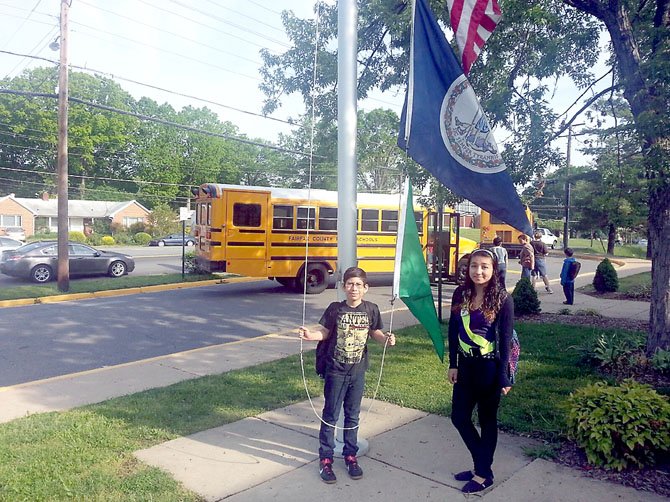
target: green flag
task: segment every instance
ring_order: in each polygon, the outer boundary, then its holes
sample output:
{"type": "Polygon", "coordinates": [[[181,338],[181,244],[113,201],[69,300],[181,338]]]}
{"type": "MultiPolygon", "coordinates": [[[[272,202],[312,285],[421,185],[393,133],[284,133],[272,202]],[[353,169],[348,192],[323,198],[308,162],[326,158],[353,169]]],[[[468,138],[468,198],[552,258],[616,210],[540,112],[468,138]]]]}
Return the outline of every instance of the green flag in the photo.
{"type": "Polygon", "coordinates": [[[444,361],[444,341],[434,302],[427,269],[414,215],[413,195],[409,178],[407,178],[401,203],[396,251],[394,275],[393,296],[401,298],[412,313],[427,331],[433,343],[435,350],[441,361],[444,361]]]}

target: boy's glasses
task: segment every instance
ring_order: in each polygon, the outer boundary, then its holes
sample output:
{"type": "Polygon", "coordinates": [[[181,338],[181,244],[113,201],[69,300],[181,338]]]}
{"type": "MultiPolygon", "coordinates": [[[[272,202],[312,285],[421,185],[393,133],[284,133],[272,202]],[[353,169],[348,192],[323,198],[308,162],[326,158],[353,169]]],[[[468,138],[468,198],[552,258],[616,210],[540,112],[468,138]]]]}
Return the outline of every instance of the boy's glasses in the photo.
{"type": "Polygon", "coordinates": [[[344,286],[348,289],[364,289],[365,285],[366,284],[360,283],[353,283],[347,282],[344,286]]]}

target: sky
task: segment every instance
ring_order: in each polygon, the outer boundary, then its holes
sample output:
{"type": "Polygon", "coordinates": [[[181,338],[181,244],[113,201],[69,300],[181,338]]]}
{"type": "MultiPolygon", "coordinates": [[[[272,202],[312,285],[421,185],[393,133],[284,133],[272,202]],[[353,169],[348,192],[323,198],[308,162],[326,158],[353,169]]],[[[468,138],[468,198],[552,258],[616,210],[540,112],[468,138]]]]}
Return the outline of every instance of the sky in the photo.
{"type": "MultiPolygon", "coordinates": [[[[314,17],[312,0],[147,0],[71,0],[69,15],[69,61],[71,65],[95,70],[105,76],[116,78],[119,84],[136,98],[147,96],[161,103],[168,102],[177,110],[184,106],[207,107],[217,112],[221,120],[228,120],[250,137],[276,141],[279,133],[288,133],[295,127],[281,122],[304,113],[301,97],[295,94],[284,99],[282,107],[271,115],[276,120],[260,117],[264,96],[258,87],[261,82],[260,69],[262,61],[259,52],[262,48],[279,54],[288,48],[288,40],[283,31],[280,15],[282,10],[291,10],[300,18],[314,17]],[[128,79],[172,91],[168,92],[132,83],[128,79]],[[206,102],[183,96],[190,95],[210,102],[206,102]]],[[[59,53],[48,47],[59,35],[60,0],[0,0],[0,50],[58,60],[59,53]]],[[[25,69],[50,63],[0,52],[0,77],[17,76],[25,69]]],[[[396,91],[373,94],[372,98],[358,104],[360,109],[388,108],[400,115],[404,93],[396,91]]],[[[556,102],[568,101],[574,90],[567,84],[557,92],[556,102]]],[[[572,153],[574,165],[582,161],[576,147],[572,153]]],[[[495,135],[500,142],[504,133],[495,135]]]]}

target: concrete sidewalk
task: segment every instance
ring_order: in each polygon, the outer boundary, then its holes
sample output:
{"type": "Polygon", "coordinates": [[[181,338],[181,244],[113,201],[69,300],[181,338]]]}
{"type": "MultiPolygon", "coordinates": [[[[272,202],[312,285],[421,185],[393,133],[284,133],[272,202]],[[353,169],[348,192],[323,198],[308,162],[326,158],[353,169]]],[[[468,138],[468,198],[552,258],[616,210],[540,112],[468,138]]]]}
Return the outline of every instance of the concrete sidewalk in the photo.
{"type": "MultiPolygon", "coordinates": [[[[366,400],[361,416],[361,436],[370,442],[369,453],[360,459],[366,476],[360,481],[349,480],[342,461],[336,463],[337,485],[325,486],[318,477],[318,426],[322,400],[314,400],[314,411],[308,401],[172,441],[137,453],[139,459],[168,471],[188,488],[209,500],[253,501],[269,499],[274,500],[311,501],[316,497],[324,501],[348,498],[389,501],[402,500],[459,500],[465,497],[460,491],[462,484],[453,480],[453,473],[470,467],[469,456],[449,419],[381,402],[366,400]]],[[[195,350],[8,387],[0,388],[0,421],[4,422],[34,413],[67,409],[207,375],[216,374],[288,356],[301,350],[295,333],[275,333],[253,339],[195,350]]],[[[501,433],[494,467],[496,478],[494,486],[482,494],[472,495],[483,500],[536,501],[661,501],[663,497],[614,484],[582,477],[578,471],[541,460],[529,460],[522,448],[536,444],[531,440],[501,433]]],[[[649,303],[598,299],[577,293],[574,307],[564,306],[560,286],[553,283],[555,295],[539,292],[543,312],[556,312],[567,307],[571,310],[592,309],[604,315],[648,321],[649,303]]],[[[621,277],[649,269],[649,262],[631,260],[617,270],[621,277]]],[[[417,323],[405,309],[397,308],[394,314],[394,330],[417,323]]],[[[592,281],[592,273],[578,277],[577,287],[592,281]]]]}

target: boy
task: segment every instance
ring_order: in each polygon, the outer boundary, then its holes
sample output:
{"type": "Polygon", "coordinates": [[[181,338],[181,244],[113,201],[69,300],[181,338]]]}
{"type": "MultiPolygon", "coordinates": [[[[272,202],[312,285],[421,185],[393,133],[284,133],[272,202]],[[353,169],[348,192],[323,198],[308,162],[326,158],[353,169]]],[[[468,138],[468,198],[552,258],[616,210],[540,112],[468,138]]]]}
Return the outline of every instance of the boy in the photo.
{"type": "Polygon", "coordinates": [[[521,277],[531,279],[531,273],[535,266],[535,259],[533,247],[529,243],[528,235],[522,234],[518,236],[518,240],[522,247],[519,256],[519,262],[522,266],[521,277]]]}
{"type": "Polygon", "coordinates": [[[366,272],[357,267],[351,267],[345,271],[343,279],[343,288],[346,294],[346,301],[331,303],[322,316],[317,329],[311,330],[303,326],[299,328],[299,335],[302,339],[311,341],[330,340],[328,347],[329,354],[324,381],[324,393],[325,401],[322,413],[319,437],[320,475],[323,481],[330,484],[336,482],[336,476],[332,469],[335,441],[333,425],[338,421],[341,406],[344,410],[344,418],[343,437],[344,441],[343,454],[349,476],[353,479],[359,479],[364,475],[356,457],[358,451],[357,437],[360,409],[365,383],[365,372],[368,366],[367,353],[367,341],[368,335],[380,344],[387,343],[391,346],[395,345],[395,337],[392,333],[384,334],[382,330],[383,326],[378,306],[363,299],[369,288],[366,272]]]}
{"type": "Polygon", "coordinates": [[[574,253],[572,249],[568,247],[563,251],[566,256],[564,260],[560,276],[561,282],[566,299],[567,300],[562,303],[568,305],[573,305],[574,301],[574,279],[570,278],[570,272],[571,264],[576,261],[573,255],[574,253]]]}
{"type": "Polygon", "coordinates": [[[506,249],[502,246],[502,239],[497,236],[493,240],[493,246],[491,250],[497,258],[498,266],[498,279],[502,289],[506,289],[506,270],[508,259],[508,253],[506,249]]]}

